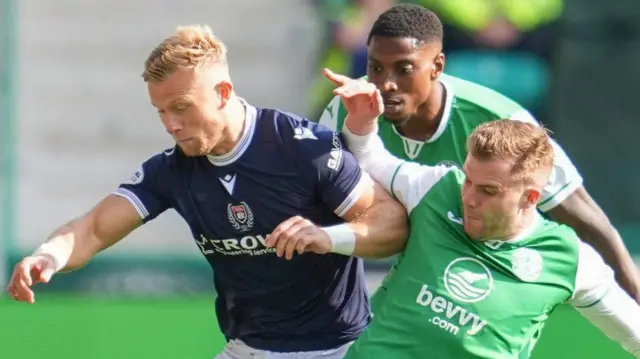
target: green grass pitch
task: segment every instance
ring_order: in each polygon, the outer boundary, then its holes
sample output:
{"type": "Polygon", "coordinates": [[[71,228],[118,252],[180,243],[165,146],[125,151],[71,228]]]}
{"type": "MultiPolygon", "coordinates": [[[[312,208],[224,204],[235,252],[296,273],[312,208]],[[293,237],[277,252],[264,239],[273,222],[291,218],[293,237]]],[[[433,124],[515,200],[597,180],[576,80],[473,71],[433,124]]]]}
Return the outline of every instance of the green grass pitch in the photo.
{"type": "MultiPolygon", "coordinates": [[[[41,296],[35,305],[16,303],[6,299],[0,299],[0,359],[102,359],[213,358],[224,345],[224,339],[218,329],[213,308],[213,296],[198,296],[190,298],[136,299],[110,299],[97,297],[41,296]]],[[[534,359],[620,359],[631,358],[618,345],[607,338],[578,314],[573,308],[563,306],[553,314],[533,355],[534,359]]]]}

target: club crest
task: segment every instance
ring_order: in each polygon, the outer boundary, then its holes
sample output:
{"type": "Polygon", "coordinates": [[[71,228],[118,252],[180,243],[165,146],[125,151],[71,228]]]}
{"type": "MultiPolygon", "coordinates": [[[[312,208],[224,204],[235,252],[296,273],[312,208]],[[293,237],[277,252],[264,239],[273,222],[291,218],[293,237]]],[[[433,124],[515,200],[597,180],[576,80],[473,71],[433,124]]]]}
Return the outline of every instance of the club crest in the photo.
{"type": "Polygon", "coordinates": [[[241,232],[245,232],[250,231],[253,226],[254,220],[254,216],[249,206],[244,201],[239,204],[235,205],[229,203],[227,207],[228,218],[233,228],[241,232]]]}

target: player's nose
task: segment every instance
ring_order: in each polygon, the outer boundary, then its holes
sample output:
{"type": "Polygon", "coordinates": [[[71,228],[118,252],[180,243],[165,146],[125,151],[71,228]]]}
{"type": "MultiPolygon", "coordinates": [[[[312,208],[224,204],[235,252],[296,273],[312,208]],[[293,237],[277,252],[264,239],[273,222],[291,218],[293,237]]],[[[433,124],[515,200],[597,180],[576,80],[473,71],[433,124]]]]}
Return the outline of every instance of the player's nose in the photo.
{"type": "Polygon", "coordinates": [[[174,119],[168,118],[163,121],[166,130],[170,135],[174,136],[180,132],[182,128],[182,127],[178,121],[174,119]]]}
{"type": "Polygon", "coordinates": [[[478,207],[478,203],[471,192],[472,191],[463,191],[462,195],[462,199],[463,203],[465,206],[473,209],[478,207]]]}
{"type": "Polygon", "coordinates": [[[397,92],[398,90],[398,86],[394,75],[392,74],[388,74],[383,80],[380,84],[376,84],[377,87],[383,94],[388,93],[397,92]]]}

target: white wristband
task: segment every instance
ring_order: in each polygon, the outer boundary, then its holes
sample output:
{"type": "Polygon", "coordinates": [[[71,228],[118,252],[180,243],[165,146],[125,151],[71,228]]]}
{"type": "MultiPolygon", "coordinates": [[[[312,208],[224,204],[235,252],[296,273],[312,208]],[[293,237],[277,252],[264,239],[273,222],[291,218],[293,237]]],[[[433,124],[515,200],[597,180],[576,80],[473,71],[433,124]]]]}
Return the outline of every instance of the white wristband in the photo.
{"type": "Polygon", "coordinates": [[[65,267],[69,259],[70,255],[64,250],[53,244],[45,242],[35,250],[32,256],[47,255],[53,258],[55,267],[56,273],[65,267]]]}
{"type": "Polygon", "coordinates": [[[329,227],[322,227],[329,237],[332,243],[331,252],[351,256],[355,250],[356,242],[356,236],[354,232],[351,228],[349,224],[346,223],[342,224],[329,227]]]}

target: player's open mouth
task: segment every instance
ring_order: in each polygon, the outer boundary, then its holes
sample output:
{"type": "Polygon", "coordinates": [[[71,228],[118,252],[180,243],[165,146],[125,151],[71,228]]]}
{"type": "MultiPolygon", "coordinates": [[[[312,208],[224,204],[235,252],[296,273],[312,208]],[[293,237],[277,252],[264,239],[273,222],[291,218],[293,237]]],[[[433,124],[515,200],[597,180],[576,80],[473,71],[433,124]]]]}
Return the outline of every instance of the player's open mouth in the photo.
{"type": "Polygon", "coordinates": [[[399,112],[404,104],[404,102],[400,100],[396,99],[388,99],[384,101],[384,108],[386,113],[394,113],[399,112]]]}

